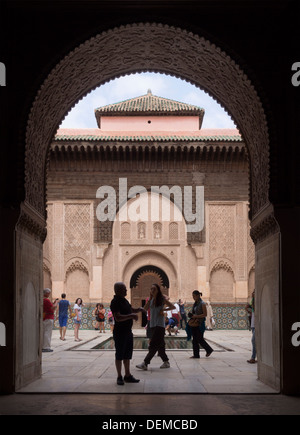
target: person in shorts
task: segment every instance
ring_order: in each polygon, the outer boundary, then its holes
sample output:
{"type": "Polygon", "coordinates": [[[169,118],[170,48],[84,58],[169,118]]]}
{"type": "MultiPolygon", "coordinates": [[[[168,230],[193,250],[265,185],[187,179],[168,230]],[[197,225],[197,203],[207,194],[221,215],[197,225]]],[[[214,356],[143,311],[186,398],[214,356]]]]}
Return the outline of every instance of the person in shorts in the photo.
{"type": "Polygon", "coordinates": [[[110,306],[115,322],[113,333],[116,351],[115,356],[115,363],[118,377],[117,378],[117,385],[124,385],[124,382],[131,383],[136,383],[140,381],[133,377],[130,371],[130,360],[132,359],[133,349],[133,337],[132,330],[133,320],[139,319],[136,313],[145,311],[141,308],[134,309],[126,298],[127,292],[125,284],[121,282],[117,282],[114,286],[115,295],[111,302],[110,306]],[[122,361],[124,366],[125,372],[124,379],[122,376],[122,361]]]}
{"type": "Polygon", "coordinates": [[[115,321],[114,323],[114,318],[112,312],[113,311],[109,311],[107,315],[108,324],[109,324],[111,332],[113,332],[115,321]]]}
{"type": "Polygon", "coordinates": [[[79,338],[79,329],[81,324],[82,316],[82,312],[83,302],[81,298],[77,298],[74,305],[74,310],[75,314],[74,321],[74,331],[75,341],[78,342],[83,340],[79,338]]]}
{"type": "Polygon", "coordinates": [[[58,318],[59,322],[60,338],[63,341],[67,340],[65,338],[67,326],[68,318],[68,310],[71,317],[71,313],[72,314],[70,302],[66,299],[66,295],[64,292],[61,296],[62,299],[59,301],[58,306],[59,310],[58,318]]]}

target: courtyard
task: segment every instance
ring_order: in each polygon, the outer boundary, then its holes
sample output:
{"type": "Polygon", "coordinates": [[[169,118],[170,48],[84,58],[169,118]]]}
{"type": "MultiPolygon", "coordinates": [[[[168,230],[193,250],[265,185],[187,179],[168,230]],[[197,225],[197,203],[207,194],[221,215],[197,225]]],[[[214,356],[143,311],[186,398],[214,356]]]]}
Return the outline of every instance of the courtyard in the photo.
{"type": "MultiPolygon", "coordinates": [[[[148,350],[142,349],[134,350],[133,357],[131,364],[132,374],[141,381],[136,384],[127,384],[120,386],[116,384],[116,373],[113,349],[92,349],[112,336],[111,332],[100,333],[94,330],[80,330],[79,337],[83,340],[79,343],[74,342],[74,330],[67,330],[66,341],[60,341],[58,330],[53,330],[52,345],[53,353],[43,353],[42,360],[42,377],[17,391],[20,393],[58,393],[131,394],[227,394],[274,394],[278,392],[257,380],[257,365],[246,363],[251,356],[251,332],[244,330],[222,330],[206,331],[205,338],[215,350],[209,358],[205,358],[205,351],[201,349],[201,356],[199,360],[190,359],[192,353],[192,349],[180,350],[167,350],[171,367],[167,369],[160,369],[161,361],[159,357],[154,357],[147,371],[142,371],[136,368],[136,364],[142,362],[148,350]]],[[[146,337],[143,329],[133,331],[135,336],[146,337]]],[[[180,330],[179,337],[185,339],[186,335],[185,331],[180,330]]]]}

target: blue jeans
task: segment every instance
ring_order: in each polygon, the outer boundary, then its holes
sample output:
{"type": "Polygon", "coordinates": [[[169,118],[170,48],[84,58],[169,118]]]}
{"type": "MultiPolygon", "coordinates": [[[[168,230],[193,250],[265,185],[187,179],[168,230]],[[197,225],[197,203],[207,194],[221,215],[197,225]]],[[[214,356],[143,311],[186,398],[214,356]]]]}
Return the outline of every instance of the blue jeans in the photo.
{"type": "Polygon", "coordinates": [[[255,360],[256,358],[256,348],[255,333],[255,328],[251,328],[252,332],[252,356],[251,358],[255,360]]]}

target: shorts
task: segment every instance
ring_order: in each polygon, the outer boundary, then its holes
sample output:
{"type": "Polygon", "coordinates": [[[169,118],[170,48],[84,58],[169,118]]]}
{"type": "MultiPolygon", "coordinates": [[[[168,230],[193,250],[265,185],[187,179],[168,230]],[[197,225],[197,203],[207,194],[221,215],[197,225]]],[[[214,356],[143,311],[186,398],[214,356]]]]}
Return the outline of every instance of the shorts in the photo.
{"type": "Polygon", "coordinates": [[[115,359],[118,360],[127,360],[132,359],[133,349],[133,335],[131,331],[130,332],[121,334],[115,334],[114,332],[113,336],[115,343],[115,350],[116,348],[115,359]]]}
{"type": "Polygon", "coordinates": [[[79,321],[76,319],[74,319],[74,323],[77,324],[79,324],[80,326],[81,322],[81,318],[79,321]]]}
{"type": "Polygon", "coordinates": [[[61,327],[65,327],[67,326],[68,316],[59,316],[59,326],[61,327]]]}

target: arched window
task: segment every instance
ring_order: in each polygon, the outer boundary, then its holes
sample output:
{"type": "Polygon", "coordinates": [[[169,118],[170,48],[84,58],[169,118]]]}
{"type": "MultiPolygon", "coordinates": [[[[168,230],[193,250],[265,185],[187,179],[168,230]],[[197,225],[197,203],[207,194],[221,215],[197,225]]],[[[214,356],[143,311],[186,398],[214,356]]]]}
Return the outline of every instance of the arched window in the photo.
{"type": "Polygon", "coordinates": [[[153,229],[153,238],[156,239],[161,239],[162,237],[162,224],[160,222],[156,222],[155,224],[154,222],[153,229]]]}
{"type": "Polygon", "coordinates": [[[142,239],[141,240],[146,238],[146,224],[142,222],[138,224],[138,239],[142,239]]]}

